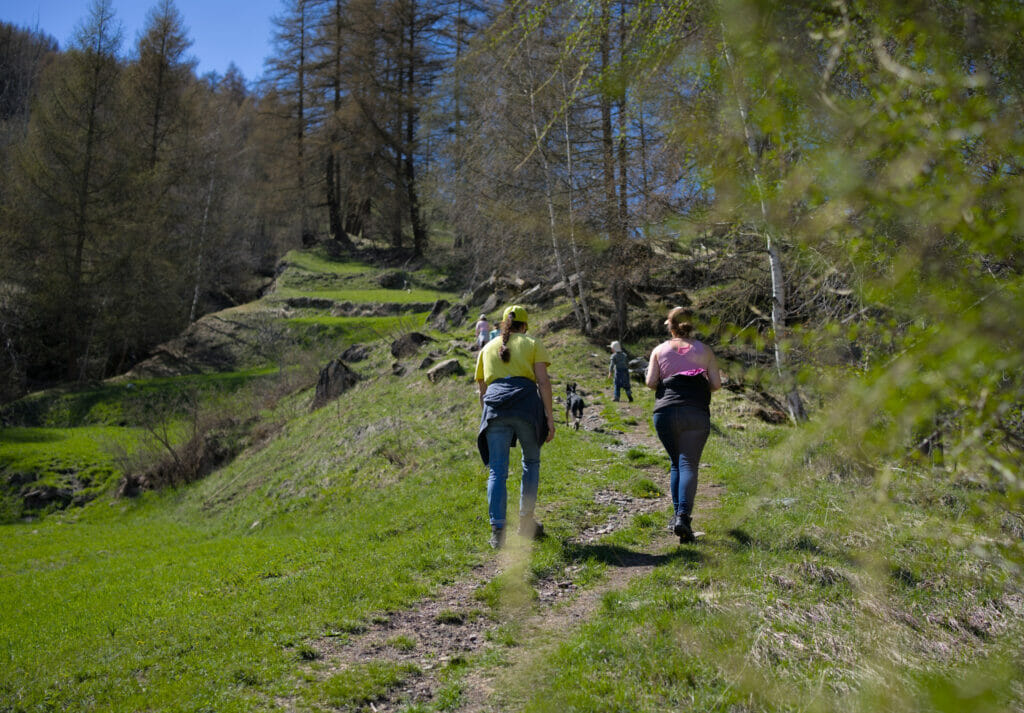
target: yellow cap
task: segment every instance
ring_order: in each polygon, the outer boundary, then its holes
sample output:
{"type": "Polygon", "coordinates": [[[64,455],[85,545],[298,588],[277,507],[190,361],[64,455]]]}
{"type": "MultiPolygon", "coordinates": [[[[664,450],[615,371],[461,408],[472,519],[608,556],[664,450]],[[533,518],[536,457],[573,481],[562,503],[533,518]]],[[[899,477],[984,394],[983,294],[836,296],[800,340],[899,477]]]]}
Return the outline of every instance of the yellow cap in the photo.
{"type": "Polygon", "coordinates": [[[517,321],[526,324],[528,323],[527,311],[522,305],[511,305],[504,310],[502,318],[503,322],[511,316],[512,321],[517,321]]]}

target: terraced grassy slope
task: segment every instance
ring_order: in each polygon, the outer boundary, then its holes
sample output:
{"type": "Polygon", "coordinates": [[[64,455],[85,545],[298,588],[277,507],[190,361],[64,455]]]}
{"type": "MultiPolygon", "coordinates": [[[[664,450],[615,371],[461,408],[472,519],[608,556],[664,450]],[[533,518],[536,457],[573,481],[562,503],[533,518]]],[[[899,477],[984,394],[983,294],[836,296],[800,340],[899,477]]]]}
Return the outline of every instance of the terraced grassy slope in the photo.
{"type": "Polygon", "coordinates": [[[157,349],[155,355],[126,375],[102,384],[71,390],[54,390],[29,396],[1,409],[0,423],[32,431],[0,429],[0,523],[84,502],[112,488],[131,464],[158,457],[166,448],[155,431],[165,432],[173,444],[189,438],[188,422],[202,413],[231,412],[254,420],[270,393],[313,383],[317,368],[351,344],[390,339],[423,326],[431,305],[438,299],[454,299],[454,295],[435,287],[441,277],[425,271],[411,277],[416,289],[380,289],[381,276],[399,274],[351,258],[331,259],[325,252],[290,252],[282,261],[275,288],[257,302],[203,317],[182,337],[157,349]],[[352,314],[338,314],[337,304],[352,314]]]}

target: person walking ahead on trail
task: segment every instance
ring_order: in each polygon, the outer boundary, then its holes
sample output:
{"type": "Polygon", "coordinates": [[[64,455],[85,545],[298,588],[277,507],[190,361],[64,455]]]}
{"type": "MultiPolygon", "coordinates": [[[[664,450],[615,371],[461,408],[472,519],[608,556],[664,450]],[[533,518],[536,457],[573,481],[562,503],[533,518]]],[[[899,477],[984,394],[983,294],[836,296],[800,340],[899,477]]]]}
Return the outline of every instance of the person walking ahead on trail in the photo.
{"type": "Polygon", "coordinates": [[[633,402],[628,365],[629,359],[627,354],[623,351],[620,342],[616,340],[609,345],[612,351],[609,367],[609,377],[613,378],[614,382],[614,394],[613,401],[619,402],[620,398],[620,389],[624,389],[629,401],[633,402]]]}
{"type": "Polygon", "coordinates": [[[674,509],[672,528],[682,543],[694,541],[691,518],[697,486],[700,459],[710,431],[710,393],[721,388],[721,378],[714,354],[706,345],[691,337],[693,328],[688,310],[678,307],[669,312],[666,321],[671,338],[652,350],[645,384],[657,392],[653,417],[655,429],[670,458],[670,487],[674,509]]]}
{"type": "Polygon", "coordinates": [[[480,314],[479,318],[475,325],[475,331],[476,347],[479,351],[489,340],[489,335],[491,328],[485,314],[480,314]]]}
{"type": "Polygon", "coordinates": [[[541,342],[527,336],[528,316],[524,306],[512,305],[505,309],[501,324],[501,338],[489,341],[478,355],[475,376],[478,386],[482,411],[477,443],[483,461],[489,468],[487,491],[489,517],[492,530],[490,544],[496,549],[503,546],[505,539],[506,515],[506,483],[509,466],[509,450],[517,438],[522,450],[522,480],[519,510],[519,535],[536,538],[543,535],[543,527],[535,520],[534,513],[539,485],[540,446],[554,439],[555,427],[551,385],[547,370],[551,358],[541,342]]]}

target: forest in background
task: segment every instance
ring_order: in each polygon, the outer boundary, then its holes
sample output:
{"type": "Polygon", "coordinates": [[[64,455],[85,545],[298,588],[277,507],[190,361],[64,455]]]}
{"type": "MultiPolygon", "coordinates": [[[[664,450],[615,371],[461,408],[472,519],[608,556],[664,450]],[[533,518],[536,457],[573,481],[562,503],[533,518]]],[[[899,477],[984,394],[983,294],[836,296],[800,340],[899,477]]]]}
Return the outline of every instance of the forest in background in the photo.
{"type": "Polygon", "coordinates": [[[564,281],[581,331],[628,338],[631,300],[730,278],[740,284],[701,310],[714,344],[752,349],[770,361],[793,420],[802,419],[808,392],[825,403],[857,403],[856,419],[843,409],[833,424],[845,429],[851,462],[874,466],[876,456],[943,435],[951,454],[1018,494],[1024,423],[1022,400],[1021,238],[1024,233],[1024,10],[1010,2],[650,2],[420,2],[416,0],[287,0],[276,22],[276,51],[262,77],[195,76],[184,19],[170,0],[158,1],[136,43],[127,45],[108,1],[96,0],[67,48],[38,33],[3,25],[0,36],[0,397],[7,400],[49,383],[98,379],[121,372],[204,313],[254,297],[284,250],[327,240],[346,251],[370,243],[404,259],[432,259],[466,287],[496,271],[564,281]],[[706,269],[669,285],[649,284],[650,266],[678,251],[706,256],[706,269]],[[593,309],[588,297],[598,284],[612,297],[609,310],[593,309]]]}

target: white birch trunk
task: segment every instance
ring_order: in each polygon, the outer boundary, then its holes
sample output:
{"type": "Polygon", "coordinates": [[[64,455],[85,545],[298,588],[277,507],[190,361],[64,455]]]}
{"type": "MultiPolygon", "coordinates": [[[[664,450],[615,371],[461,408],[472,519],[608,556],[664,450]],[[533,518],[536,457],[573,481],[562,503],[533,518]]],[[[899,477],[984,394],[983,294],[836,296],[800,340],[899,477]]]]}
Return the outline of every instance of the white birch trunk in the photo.
{"type": "Polygon", "coordinates": [[[549,220],[550,236],[557,269],[560,279],[565,283],[567,294],[572,304],[578,323],[583,324],[583,320],[579,305],[572,290],[572,286],[568,276],[565,271],[557,239],[557,224],[554,205],[550,167],[544,150],[541,145],[541,136],[538,125],[535,107],[534,94],[531,87],[529,94],[532,127],[536,144],[536,150],[541,160],[545,182],[545,198],[547,205],[549,220]]]}
{"type": "Polygon", "coordinates": [[[566,89],[564,75],[561,75],[565,105],[563,109],[563,116],[565,140],[568,198],[567,203],[568,235],[574,270],[577,277],[577,290],[582,311],[583,319],[580,325],[585,334],[591,334],[593,330],[591,316],[586,296],[584,281],[584,274],[581,266],[578,246],[575,240],[575,218],[573,198],[573,159],[568,107],[571,96],[575,96],[583,76],[581,71],[577,76],[571,95],[566,89]]]}
{"type": "Polygon", "coordinates": [[[771,321],[774,338],[774,355],[776,368],[786,390],[786,400],[790,418],[795,424],[807,418],[800,396],[788,367],[788,362],[785,341],[787,335],[786,324],[786,290],[784,273],[776,242],[772,239],[766,202],[759,169],[759,162],[739,84],[735,75],[735,69],[725,36],[725,26],[722,27],[724,57],[729,68],[748,152],[751,158],[751,169],[759,200],[764,235],[770,268],[772,299],[771,321]]]}
{"type": "Polygon", "coordinates": [[[203,215],[200,228],[198,245],[196,251],[196,256],[194,276],[194,287],[189,319],[190,324],[195,322],[201,285],[201,281],[203,262],[203,255],[205,247],[205,235],[208,222],[208,216],[214,188],[214,178],[211,174],[203,215]]]}

